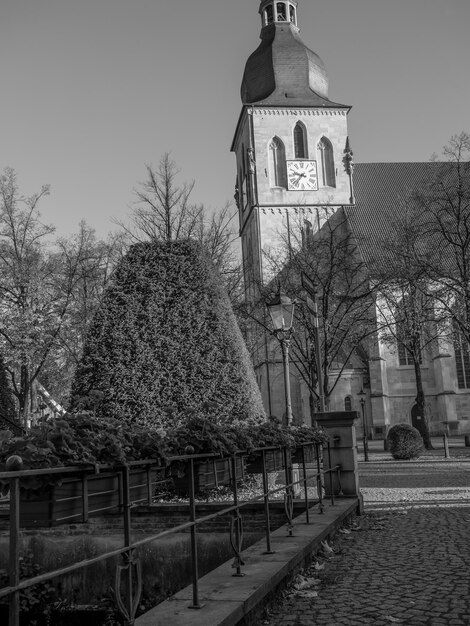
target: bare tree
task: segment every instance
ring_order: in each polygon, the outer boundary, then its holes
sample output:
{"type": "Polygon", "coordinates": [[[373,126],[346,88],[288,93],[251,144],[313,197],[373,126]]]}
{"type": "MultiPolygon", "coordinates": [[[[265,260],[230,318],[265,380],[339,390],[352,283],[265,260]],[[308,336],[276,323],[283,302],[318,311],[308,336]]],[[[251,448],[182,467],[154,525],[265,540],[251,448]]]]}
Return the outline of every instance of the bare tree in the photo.
{"type": "Polygon", "coordinates": [[[235,223],[237,212],[227,204],[219,212],[209,213],[203,205],[192,204],[190,197],[194,187],[194,181],[187,183],[180,183],[178,179],[180,171],[167,152],[161,157],[158,167],[146,166],[147,179],[134,190],[137,198],[132,210],[129,225],[121,221],[115,221],[126,233],[130,243],[157,240],[171,241],[185,239],[193,239],[199,242],[209,254],[225,280],[227,291],[231,297],[238,296],[242,279],[241,263],[234,246],[238,234],[235,223]]]}
{"type": "Polygon", "coordinates": [[[429,251],[420,261],[427,280],[425,284],[427,292],[433,295],[441,310],[449,318],[449,326],[469,344],[470,340],[470,135],[463,133],[453,136],[443,150],[444,162],[435,165],[434,174],[428,185],[414,192],[413,199],[417,207],[417,218],[421,225],[421,247],[429,251]]]}
{"type": "MultiPolygon", "coordinates": [[[[276,277],[265,287],[259,287],[262,302],[268,299],[268,295],[280,287],[296,300],[296,310],[295,331],[291,339],[292,362],[309,390],[312,413],[314,403],[321,395],[328,406],[332,394],[345,370],[354,362],[357,366],[367,368],[368,343],[373,341],[377,330],[374,315],[374,290],[371,286],[368,272],[343,211],[339,209],[335,216],[329,219],[318,232],[312,233],[309,224],[292,222],[288,236],[280,234],[281,246],[264,252],[270,264],[270,273],[276,277]],[[307,301],[307,296],[301,285],[302,272],[317,286],[318,318],[316,323],[307,301]],[[318,362],[321,368],[322,389],[318,389],[318,362]],[[318,333],[319,356],[315,350],[315,333],[318,333]]],[[[268,332],[269,328],[261,302],[253,305],[246,303],[244,312],[268,332]]]]}
{"type": "Polygon", "coordinates": [[[118,222],[126,231],[134,241],[160,240],[169,241],[191,237],[192,233],[196,230],[200,216],[201,208],[190,204],[190,197],[195,182],[179,184],[178,180],[179,170],[169,154],[165,153],[161,158],[156,169],[150,165],[146,165],[147,178],[134,190],[136,197],[131,218],[131,228],[127,227],[122,222],[118,222]]]}
{"type": "Polygon", "coordinates": [[[376,301],[377,316],[380,328],[379,339],[398,353],[400,365],[413,365],[416,389],[415,405],[412,412],[413,425],[421,432],[426,449],[432,449],[426,411],[426,397],[424,392],[422,368],[432,345],[442,338],[446,328],[446,319],[441,315],[433,294],[428,291],[428,278],[425,270],[430,253],[429,247],[423,244],[422,225],[417,219],[412,201],[403,201],[394,214],[389,216],[384,228],[388,236],[377,243],[383,253],[374,257],[371,269],[373,277],[381,282],[376,301]]]}

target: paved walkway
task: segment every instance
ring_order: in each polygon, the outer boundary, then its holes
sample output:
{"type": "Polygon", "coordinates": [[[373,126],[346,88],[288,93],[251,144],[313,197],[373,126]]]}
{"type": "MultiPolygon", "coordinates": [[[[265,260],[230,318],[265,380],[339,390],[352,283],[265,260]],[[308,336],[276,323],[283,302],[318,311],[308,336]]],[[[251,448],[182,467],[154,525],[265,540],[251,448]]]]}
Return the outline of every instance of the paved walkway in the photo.
{"type": "Polygon", "coordinates": [[[366,515],[356,519],[343,533],[338,533],[331,546],[327,544],[310,569],[297,577],[290,589],[270,609],[264,624],[271,626],[345,626],[405,624],[411,626],[424,624],[432,626],[445,625],[470,626],[470,449],[451,450],[451,459],[443,459],[443,451],[436,446],[436,450],[416,461],[400,462],[391,461],[388,453],[372,450],[370,463],[360,462],[361,485],[365,496],[366,515]]]}

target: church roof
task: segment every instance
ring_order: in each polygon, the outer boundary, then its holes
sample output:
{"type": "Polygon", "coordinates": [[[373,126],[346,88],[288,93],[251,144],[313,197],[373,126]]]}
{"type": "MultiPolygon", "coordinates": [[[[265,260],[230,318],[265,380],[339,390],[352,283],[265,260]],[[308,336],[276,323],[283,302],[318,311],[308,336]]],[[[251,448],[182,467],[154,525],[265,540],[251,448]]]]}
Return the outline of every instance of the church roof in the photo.
{"type": "Polygon", "coordinates": [[[358,243],[366,263],[370,266],[376,266],[380,258],[386,264],[392,261],[393,252],[385,250],[391,222],[396,227],[400,214],[405,208],[415,214],[417,219],[421,214],[414,194],[426,189],[431,181],[443,171],[443,167],[447,168],[452,165],[439,162],[405,162],[401,163],[354,163],[353,178],[356,205],[348,206],[345,210],[349,223],[358,243]]]}
{"type": "Polygon", "coordinates": [[[325,66],[321,58],[304,44],[300,38],[298,29],[294,24],[287,22],[277,22],[264,27],[261,32],[261,44],[250,56],[246,64],[241,89],[241,97],[244,104],[261,104],[269,106],[295,106],[338,107],[350,108],[348,106],[332,102],[328,98],[328,78],[325,66]]]}

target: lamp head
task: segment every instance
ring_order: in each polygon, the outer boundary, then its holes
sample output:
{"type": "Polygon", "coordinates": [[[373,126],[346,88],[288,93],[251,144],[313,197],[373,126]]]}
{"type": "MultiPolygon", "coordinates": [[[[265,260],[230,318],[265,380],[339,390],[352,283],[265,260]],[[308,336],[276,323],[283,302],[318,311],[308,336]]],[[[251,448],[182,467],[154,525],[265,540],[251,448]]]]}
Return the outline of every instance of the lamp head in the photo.
{"type": "Polygon", "coordinates": [[[295,301],[293,301],[287,296],[279,291],[272,300],[266,303],[266,306],[272,321],[274,331],[287,331],[292,330],[295,301]]]}

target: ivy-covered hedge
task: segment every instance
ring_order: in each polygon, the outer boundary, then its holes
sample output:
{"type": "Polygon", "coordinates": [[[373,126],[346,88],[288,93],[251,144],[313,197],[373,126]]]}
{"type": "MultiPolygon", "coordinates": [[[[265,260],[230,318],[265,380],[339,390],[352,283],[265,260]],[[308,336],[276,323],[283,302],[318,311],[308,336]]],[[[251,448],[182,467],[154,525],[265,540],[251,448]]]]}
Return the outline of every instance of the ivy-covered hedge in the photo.
{"type": "Polygon", "coordinates": [[[113,281],[105,293],[101,307],[96,315],[86,340],[84,354],[72,387],[71,409],[93,409],[97,414],[142,421],[154,427],[167,427],[178,424],[191,411],[198,411],[205,406],[205,416],[221,423],[239,420],[259,422],[265,419],[264,409],[248,353],[229,301],[211,261],[194,241],[142,243],[134,245],[116,269],[113,281]]]}

